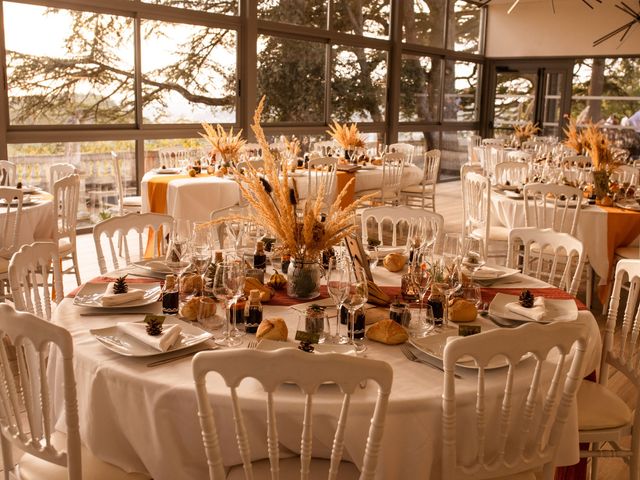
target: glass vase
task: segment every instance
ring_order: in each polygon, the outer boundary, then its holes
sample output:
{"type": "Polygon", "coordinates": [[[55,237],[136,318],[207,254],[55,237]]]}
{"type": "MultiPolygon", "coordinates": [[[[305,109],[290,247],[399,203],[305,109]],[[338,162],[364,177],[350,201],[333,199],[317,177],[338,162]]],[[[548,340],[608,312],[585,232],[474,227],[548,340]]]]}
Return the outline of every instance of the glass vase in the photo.
{"type": "Polygon", "coordinates": [[[287,295],[292,298],[311,299],[318,297],[320,294],[320,284],[323,270],[319,260],[302,259],[292,259],[287,270],[287,295]]]}
{"type": "Polygon", "coordinates": [[[601,201],[609,194],[609,173],[604,170],[593,170],[594,190],[596,200],[601,201]]]}

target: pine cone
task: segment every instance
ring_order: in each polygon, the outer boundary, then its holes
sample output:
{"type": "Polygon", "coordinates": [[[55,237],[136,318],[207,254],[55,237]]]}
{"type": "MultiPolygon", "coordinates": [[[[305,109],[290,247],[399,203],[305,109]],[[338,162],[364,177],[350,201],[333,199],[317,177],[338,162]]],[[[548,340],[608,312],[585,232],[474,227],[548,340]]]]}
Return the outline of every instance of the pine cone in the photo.
{"type": "Polygon", "coordinates": [[[114,282],[113,291],[114,294],[120,294],[127,293],[128,291],[128,286],[125,279],[126,279],[126,275],[121,277],[120,277],[114,282]]]}
{"type": "Polygon", "coordinates": [[[146,328],[147,333],[152,336],[157,336],[161,334],[163,330],[162,322],[161,322],[157,320],[149,320],[151,321],[147,321],[146,328]]]}
{"type": "Polygon", "coordinates": [[[535,298],[533,294],[528,289],[524,289],[519,296],[519,301],[522,306],[526,308],[531,308],[533,307],[535,298]]]}

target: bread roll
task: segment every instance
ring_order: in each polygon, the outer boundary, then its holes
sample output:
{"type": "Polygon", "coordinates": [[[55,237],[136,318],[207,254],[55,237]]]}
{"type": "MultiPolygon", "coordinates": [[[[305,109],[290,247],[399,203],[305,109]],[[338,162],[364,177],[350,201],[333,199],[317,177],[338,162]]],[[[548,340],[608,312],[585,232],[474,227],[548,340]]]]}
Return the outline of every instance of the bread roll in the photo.
{"type": "Polygon", "coordinates": [[[403,254],[397,253],[390,253],[384,257],[383,264],[390,272],[397,272],[401,270],[404,266],[406,262],[406,258],[403,254]]]}
{"type": "Polygon", "coordinates": [[[403,343],[408,340],[408,336],[405,330],[402,326],[390,319],[385,319],[377,322],[368,329],[366,333],[367,338],[384,344],[395,345],[403,343]]]}
{"type": "Polygon", "coordinates": [[[256,338],[259,340],[263,338],[278,341],[286,341],[288,337],[288,329],[285,321],[281,318],[275,318],[271,319],[263,319],[257,329],[256,338]]]}
{"type": "Polygon", "coordinates": [[[180,316],[185,319],[191,321],[196,321],[198,318],[198,313],[199,309],[202,309],[202,317],[204,318],[214,316],[217,309],[215,301],[212,299],[206,298],[204,302],[200,302],[201,297],[196,296],[193,297],[183,304],[180,310],[180,316]]]}
{"type": "Polygon", "coordinates": [[[186,274],[180,278],[180,293],[188,295],[197,292],[201,291],[203,287],[202,277],[195,273],[191,274],[186,274]]]}
{"type": "Polygon", "coordinates": [[[456,299],[453,304],[449,308],[449,317],[451,321],[460,323],[465,322],[470,322],[475,320],[478,314],[476,306],[470,302],[466,300],[462,299],[456,299]]]}

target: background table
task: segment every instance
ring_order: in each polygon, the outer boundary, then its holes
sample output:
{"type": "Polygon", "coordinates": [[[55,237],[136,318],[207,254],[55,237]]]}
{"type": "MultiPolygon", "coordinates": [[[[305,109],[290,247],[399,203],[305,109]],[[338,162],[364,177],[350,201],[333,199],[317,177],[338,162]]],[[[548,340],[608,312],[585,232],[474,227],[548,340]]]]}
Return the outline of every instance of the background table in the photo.
{"type": "MultiPolygon", "coordinates": [[[[53,216],[52,195],[45,192],[37,194],[32,194],[31,197],[33,203],[29,205],[23,205],[21,219],[21,223],[17,235],[17,245],[21,246],[32,243],[37,240],[50,240],[53,236],[54,227],[55,225],[53,216]]],[[[0,216],[6,215],[4,208],[0,216]]],[[[14,217],[13,212],[10,216],[14,217]]]]}
{"type": "MultiPolygon", "coordinates": [[[[196,401],[189,357],[157,368],[147,368],[148,359],[122,357],[106,349],[91,336],[89,329],[113,325],[122,318],[111,316],[80,317],[81,308],[73,305],[71,299],[65,299],[54,312],[53,321],[67,328],[73,336],[75,355],[74,364],[78,389],[82,441],[100,458],[131,471],[147,471],[157,480],[207,478],[207,467],[196,410],[196,401]]],[[[387,361],[393,369],[394,378],[377,478],[439,478],[441,446],[441,402],[443,374],[435,369],[408,361],[397,346],[388,346],[368,341],[367,357],[387,361]]],[[[368,386],[354,394],[345,440],[345,458],[359,463],[362,457],[365,437],[377,390],[370,381],[368,386]]],[[[225,463],[229,465],[240,463],[233,430],[231,406],[227,389],[215,374],[207,378],[211,401],[214,405],[225,463]]],[[[333,432],[339,413],[341,397],[335,386],[327,385],[322,388],[314,402],[316,414],[321,414],[314,422],[314,454],[328,455],[333,432]]],[[[302,397],[296,387],[285,385],[278,391],[280,443],[284,451],[299,452],[299,431],[302,419],[302,397]]],[[[263,393],[254,380],[249,379],[240,386],[239,393],[250,413],[247,422],[254,458],[266,458],[266,410],[263,393]]],[[[464,421],[465,409],[474,406],[476,376],[463,374],[463,379],[457,381],[457,396],[465,406],[461,406],[459,425],[462,441],[470,447],[475,442],[464,421]]],[[[589,311],[580,311],[578,321],[589,334],[587,369],[592,370],[598,363],[600,337],[597,324],[589,311]]],[[[573,464],[578,460],[577,421],[574,413],[570,418],[558,460],[560,464],[573,464]]],[[[291,307],[273,307],[265,305],[265,317],[283,316],[293,339],[299,313],[291,307]]],[[[62,411],[61,367],[54,356],[50,364],[55,382],[53,389],[56,412],[62,411]]],[[[496,387],[496,379],[502,379],[505,369],[486,373],[487,392],[502,393],[503,383],[496,387]]],[[[544,283],[520,275],[521,282],[508,287],[545,287],[544,283]]],[[[525,385],[517,383],[514,395],[524,395],[525,385]]],[[[390,276],[381,268],[377,268],[386,274],[377,280],[381,283],[390,276]]],[[[488,412],[490,405],[498,399],[488,399],[488,412]]],[[[496,328],[486,323],[483,328],[496,328]]]]}

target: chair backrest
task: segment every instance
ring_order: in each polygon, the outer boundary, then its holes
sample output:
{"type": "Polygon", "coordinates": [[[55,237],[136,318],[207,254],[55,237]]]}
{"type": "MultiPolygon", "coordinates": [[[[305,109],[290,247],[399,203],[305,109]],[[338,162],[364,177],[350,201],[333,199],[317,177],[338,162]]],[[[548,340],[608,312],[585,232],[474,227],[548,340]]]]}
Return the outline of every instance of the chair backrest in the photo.
{"type": "MultiPolygon", "coordinates": [[[[68,468],[68,480],[78,480],[82,479],[81,460],[81,447],[75,378],[73,368],[73,345],[70,333],[65,329],[26,312],[17,312],[9,304],[0,304],[0,336],[9,340],[14,345],[18,359],[16,372],[9,361],[6,342],[0,342],[0,369],[2,377],[2,394],[0,398],[3,413],[0,417],[1,434],[12,446],[48,462],[68,468]],[[52,435],[55,431],[57,418],[52,416],[53,404],[48,385],[53,381],[48,378],[47,359],[50,355],[52,345],[57,348],[62,365],[64,388],[64,416],[66,424],[66,451],[58,450],[52,443],[52,435]]],[[[4,473],[11,472],[15,474],[11,448],[3,449],[4,473]]]]}
{"type": "Polygon", "coordinates": [[[158,151],[159,160],[160,166],[164,166],[170,168],[183,167],[188,163],[190,154],[189,150],[177,148],[166,148],[158,151]]]}
{"type": "Polygon", "coordinates": [[[401,186],[402,175],[405,163],[404,159],[405,155],[401,153],[388,153],[383,156],[383,174],[381,187],[382,197],[385,200],[397,198],[399,197],[401,186]]]}
{"type": "MultiPolygon", "coordinates": [[[[603,349],[600,368],[599,383],[606,385],[610,376],[608,368],[612,367],[627,377],[636,390],[640,390],[640,363],[638,363],[638,348],[637,339],[640,328],[640,319],[638,302],[640,287],[640,260],[634,259],[622,259],[616,264],[615,279],[609,306],[608,314],[603,335],[603,349]],[[626,304],[624,308],[622,322],[618,320],[622,288],[628,287],[626,304]]],[[[640,411],[636,408],[636,417],[640,411]]]]}
{"type": "Polygon", "coordinates": [[[491,177],[495,174],[496,165],[505,161],[505,152],[504,148],[500,145],[494,144],[488,144],[483,147],[484,151],[483,152],[484,168],[487,174],[491,177]]]}
{"type": "Polygon", "coordinates": [[[619,165],[611,175],[611,180],[622,184],[626,183],[636,185],[639,183],[640,169],[634,166],[630,165],[619,165]]]}
{"type": "Polygon", "coordinates": [[[414,164],[414,155],[415,149],[414,145],[406,143],[395,143],[389,145],[387,151],[389,153],[400,153],[404,154],[404,159],[405,163],[410,164],[414,164]]]}
{"type": "Polygon", "coordinates": [[[437,183],[440,167],[441,155],[441,151],[437,149],[434,149],[429,151],[424,154],[423,180],[422,183],[426,185],[434,185],[437,183]]]}
{"type": "Polygon", "coordinates": [[[579,188],[566,185],[552,184],[532,183],[524,186],[523,191],[525,211],[525,227],[536,227],[540,229],[552,229],[559,232],[564,232],[574,235],[576,231],[582,208],[583,193],[579,188]]]}
{"type": "Polygon", "coordinates": [[[568,166],[575,166],[581,168],[589,167],[593,164],[591,158],[583,155],[573,155],[571,156],[567,156],[563,158],[563,163],[568,166]]]}
{"type": "Polygon", "coordinates": [[[518,150],[514,150],[506,152],[506,161],[529,162],[533,160],[534,156],[530,151],[518,150]]]}
{"type": "Polygon", "coordinates": [[[147,240],[153,241],[153,257],[159,257],[164,255],[166,246],[163,234],[167,233],[172,224],[172,216],[154,213],[130,213],[125,215],[112,217],[95,225],[93,229],[93,235],[100,272],[104,274],[109,270],[102,245],[102,236],[106,237],[109,248],[113,270],[121,268],[119,257],[116,247],[121,238],[124,255],[124,265],[128,265],[134,261],[143,259],[147,240]],[[132,231],[137,233],[137,255],[132,257],[130,243],[127,235],[132,231]],[[147,228],[153,229],[153,237],[143,234],[147,228]]]}
{"type": "Polygon", "coordinates": [[[494,174],[495,183],[499,185],[525,185],[528,175],[529,165],[526,163],[515,161],[507,161],[496,164],[494,174]]]}
{"type": "Polygon", "coordinates": [[[476,156],[474,152],[474,147],[481,147],[482,137],[478,135],[469,135],[467,138],[468,162],[473,163],[478,163],[479,161],[476,156]]]}
{"type": "Polygon", "coordinates": [[[54,230],[54,243],[58,243],[60,239],[68,238],[75,249],[76,229],[79,197],[80,181],[78,174],[72,174],[56,181],[53,186],[53,195],[54,221],[56,221],[56,227],[54,230]]]}
{"type": "Polygon", "coordinates": [[[50,166],[49,171],[49,183],[51,190],[56,181],[69,175],[76,173],[76,169],[74,165],[69,163],[55,163],[50,166]]]}
{"type": "Polygon", "coordinates": [[[339,147],[337,143],[333,140],[328,140],[324,141],[319,141],[314,143],[312,149],[314,151],[319,152],[321,156],[329,156],[334,155],[339,147]]]}
{"type": "Polygon", "coordinates": [[[369,380],[378,384],[378,394],[370,425],[363,458],[360,479],[373,479],[381,446],[384,423],[393,374],[391,367],[385,362],[337,354],[312,355],[295,349],[280,349],[275,351],[265,352],[255,350],[241,351],[203,352],[196,355],[192,363],[196,389],[198,409],[204,444],[209,466],[210,479],[224,479],[225,475],[213,410],[206,386],[206,377],[209,372],[218,372],[231,392],[235,430],[246,478],[253,478],[251,462],[250,442],[245,427],[245,418],[238,397],[238,386],[243,379],[251,377],[258,381],[266,393],[267,427],[267,444],[272,473],[277,477],[279,461],[279,447],[276,405],[278,397],[276,389],[285,382],[292,382],[298,385],[304,396],[300,398],[303,410],[301,423],[300,479],[308,480],[311,459],[314,421],[326,424],[326,414],[314,418],[313,399],[322,384],[329,381],[336,384],[344,397],[332,445],[329,478],[334,478],[342,458],[345,428],[347,424],[351,397],[359,388],[360,381],[369,380]]]}
{"type": "Polygon", "coordinates": [[[525,152],[530,152],[537,153],[538,150],[541,144],[543,143],[535,140],[528,140],[521,143],[521,149],[525,152]]]}
{"type": "Polygon", "coordinates": [[[317,157],[309,160],[308,165],[307,201],[311,201],[316,199],[320,186],[324,184],[325,199],[329,203],[324,207],[329,208],[337,194],[337,173],[338,157],[317,157]]]}
{"type": "MultiPolygon", "coordinates": [[[[242,217],[247,218],[251,210],[250,205],[237,205],[221,209],[213,210],[210,214],[210,221],[218,221],[213,226],[213,237],[218,243],[218,248],[223,249],[235,246],[227,243],[227,237],[231,235],[235,236],[237,245],[241,245],[245,234],[250,227],[245,220],[241,219],[242,217]],[[221,221],[221,219],[229,219],[225,221],[221,221]],[[239,217],[235,219],[231,218],[239,217]]],[[[229,241],[233,241],[232,237],[229,241]]]]}
{"type": "Polygon", "coordinates": [[[462,178],[463,220],[463,238],[475,235],[482,238],[486,255],[488,251],[488,243],[490,224],[490,207],[491,185],[488,178],[478,173],[468,170],[462,178]]]}
{"type": "Polygon", "coordinates": [[[547,325],[531,323],[515,329],[496,329],[476,335],[455,338],[447,344],[444,350],[443,364],[445,372],[442,407],[443,455],[442,464],[442,480],[505,478],[517,473],[542,469],[547,478],[552,478],[554,458],[583,373],[586,339],[580,326],[567,322],[547,325]],[[461,357],[474,359],[478,367],[477,380],[465,378],[465,385],[476,385],[475,395],[465,392],[466,410],[471,411],[475,403],[475,415],[465,415],[464,425],[457,424],[458,399],[456,393],[455,364],[461,357]],[[504,382],[504,389],[500,398],[492,398],[485,387],[485,368],[493,358],[506,361],[508,371],[498,377],[491,375],[491,382],[504,382]]]}
{"type": "Polygon", "coordinates": [[[504,147],[504,140],[499,138],[486,138],[482,140],[482,145],[492,145],[502,147],[504,147]]]}
{"type": "Polygon", "coordinates": [[[22,220],[23,196],[22,190],[12,187],[0,187],[0,257],[8,258],[19,248],[18,239],[18,234],[22,220]]]}
{"type": "Polygon", "coordinates": [[[15,186],[17,181],[17,171],[16,164],[10,161],[6,160],[0,160],[0,186],[15,186]]]}
{"type": "Polygon", "coordinates": [[[468,172],[473,172],[475,173],[482,174],[482,167],[478,164],[470,163],[466,163],[462,165],[461,164],[460,173],[460,179],[463,179],[468,172]]]}
{"type": "Polygon", "coordinates": [[[60,259],[57,245],[52,242],[36,242],[30,245],[24,245],[12,257],[8,269],[9,281],[14,303],[18,310],[30,312],[46,320],[51,320],[52,302],[59,303],[64,297],[60,259]],[[48,281],[52,272],[52,282],[48,281]]]}
{"type": "Polygon", "coordinates": [[[575,296],[578,291],[586,259],[582,242],[568,233],[559,232],[549,229],[540,229],[536,227],[513,228],[509,233],[507,261],[507,266],[511,268],[518,268],[520,260],[523,273],[545,281],[562,289],[575,296]]]}
{"type": "Polygon", "coordinates": [[[426,221],[430,223],[436,234],[434,248],[436,249],[441,245],[444,232],[444,218],[440,214],[419,208],[414,208],[402,205],[400,206],[389,206],[373,207],[364,209],[361,214],[361,227],[362,231],[363,245],[367,245],[370,236],[368,232],[373,231],[377,232],[377,238],[383,246],[392,246],[405,245],[410,226],[420,221],[426,221]],[[389,242],[389,234],[385,232],[391,227],[390,238],[391,242],[389,242]]]}

